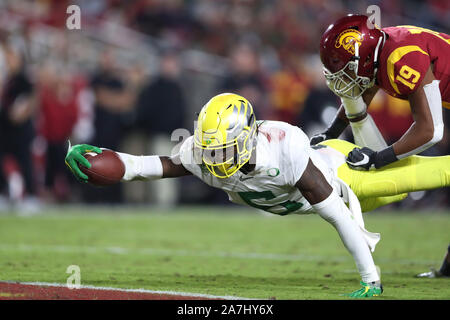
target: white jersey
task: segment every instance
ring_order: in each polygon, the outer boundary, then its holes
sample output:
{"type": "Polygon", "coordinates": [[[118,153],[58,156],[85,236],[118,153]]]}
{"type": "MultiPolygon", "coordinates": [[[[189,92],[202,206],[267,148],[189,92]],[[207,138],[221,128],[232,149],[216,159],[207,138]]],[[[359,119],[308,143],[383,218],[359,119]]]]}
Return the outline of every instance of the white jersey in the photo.
{"type": "MultiPolygon", "coordinates": [[[[265,121],[259,124],[255,154],[255,169],[247,174],[238,171],[229,178],[218,178],[211,174],[198,158],[198,154],[194,149],[193,137],[189,137],[182,145],[179,154],[182,165],[193,174],[209,185],[224,190],[232,202],[246,205],[280,215],[318,212],[321,217],[333,225],[338,232],[345,246],[353,256],[359,271],[364,282],[378,281],[379,277],[370,252],[380,240],[380,235],[365,230],[359,202],[355,194],[337,175],[337,169],[345,163],[345,156],[331,147],[318,146],[318,149],[310,147],[308,138],[301,129],[283,122],[273,121],[265,121]],[[313,162],[336,191],[322,201],[311,206],[301,193],[296,184],[302,176],[309,161],[313,162]],[[348,208],[344,203],[348,202],[348,208]]],[[[163,174],[162,162],[158,156],[133,156],[125,154],[119,154],[123,160],[126,168],[123,180],[128,181],[142,178],[147,179],[161,178],[163,174]]]]}
{"type": "Polygon", "coordinates": [[[301,177],[310,159],[315,166],[319,168],[329,183],[334,186],[333,180],[337,173],[337,168],[346,161],[344,155],[331,148],[326,147],[315,150],[310,147],[309,140],[305,133],[299,128],[284,122],[276,121],[264,121],[259,125],[257,137],[255,169],[246,175],[240,171],[228,178],[217,178],[206,169],[194,155],[193,142],[193,136],[189,137],[182,145],[180,151],[180,157],[182,165],[193,174],[209,185],[223,190],[228,194],[230,201],[239,204],[243,204],[276,214],[283,215],[294,213],[313,213],[311,206],[295,185],[301,177]]]}

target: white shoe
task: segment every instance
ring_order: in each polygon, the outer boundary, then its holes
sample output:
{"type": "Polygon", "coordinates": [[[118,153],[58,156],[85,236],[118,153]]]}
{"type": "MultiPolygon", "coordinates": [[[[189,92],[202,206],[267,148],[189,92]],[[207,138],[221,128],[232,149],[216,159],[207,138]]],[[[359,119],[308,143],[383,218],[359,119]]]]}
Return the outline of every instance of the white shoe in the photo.
{"type": "Polygon", "coordinates": [[[418,278],[442,278],[449,277],[444,275],[440,272],[440,271],[433,268],[432,269],[431,267],[429,272],[421,273],[415,276],[418,278]]]}

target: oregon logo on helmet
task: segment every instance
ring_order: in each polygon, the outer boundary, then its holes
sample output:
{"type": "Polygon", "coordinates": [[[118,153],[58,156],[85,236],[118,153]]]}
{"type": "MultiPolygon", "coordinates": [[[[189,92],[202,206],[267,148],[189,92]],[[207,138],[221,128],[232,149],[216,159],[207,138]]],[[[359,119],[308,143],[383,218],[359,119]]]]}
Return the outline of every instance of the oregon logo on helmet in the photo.
{"type": "Polygon", "coordinates": [[[355,43],[358,43],[358,46],[362,46],[361,45],[363,39],[363,35],[357,30],[353,29],[346,29],[338,35],[337,39],[335,43],[335,47],[338,48],[342,46],[344,49],[353,55],[355,54],[355,43]]]}
{"type": "Polygon", "coordinates": [[[228,178],[238,171],[244,164],[248,162],[256,145],[256,121],[252,106],[244,97],[235,94],[225,93],[213,97],[202,109],[199,115],[196,129],[194,135],[194,144],[196,151],[201,157],[203,165],[207,168],[210,173],[219,178],[228,178]]]}

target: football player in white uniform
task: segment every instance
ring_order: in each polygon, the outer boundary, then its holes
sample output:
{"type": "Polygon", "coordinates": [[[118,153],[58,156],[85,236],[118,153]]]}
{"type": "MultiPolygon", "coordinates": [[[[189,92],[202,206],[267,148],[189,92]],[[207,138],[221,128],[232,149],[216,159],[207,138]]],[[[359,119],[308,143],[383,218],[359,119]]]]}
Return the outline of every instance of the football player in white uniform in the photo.
{"type": "MultiPolygon", "coordinates": [[[[311,148],[307,135],[299,128],[280,121],[256,121],[251,104],[244,97],[226,92],[214,97],[201,109],[194,135],[185,140],[177,156],[135,156],[118,152],[126,168],[122,181],[176,177],[194,175],[209,185],[224,190],[232,202],[246,205],[279,215],[315,213],[334,226],[347,249],[353,257],[362,279],[362,288],[347,295],[354,297],[370,297],[380,295],[383,291],[379,275],[371,254],[380,238],[380,234],[368,232],[365,228],[361,212],[368,211],[385,204],[401,200],[411,191],[430,189],[448,185],[450,181],[449,157],[439,157],[435,158],[417,157],[408,158],[376,171],[353,171],[345,163],[345,156],[356,146],[348,142],[339,140],[330,140],[311,148]],[[443,168],[434,173],[437,177],[425,186],[416,183],[418,171],[427,169],[431,162],[437,168],[443,168]]],[[[86,159],[82,155],[87,151],[102,152],[99,148],[87,145],[75,145],[69,149],[66,160],[72,171],[79,179],[87,180],[87,176],[78,169],[77,163],[84,165],[86,159]]]]}

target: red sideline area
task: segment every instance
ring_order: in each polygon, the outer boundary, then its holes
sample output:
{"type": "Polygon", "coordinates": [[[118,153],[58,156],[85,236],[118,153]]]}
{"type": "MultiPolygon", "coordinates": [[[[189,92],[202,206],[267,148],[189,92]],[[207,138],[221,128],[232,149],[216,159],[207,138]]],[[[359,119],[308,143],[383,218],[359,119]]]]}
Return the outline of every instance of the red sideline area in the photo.
{"type": "Polygon", "coordinates": [[[115,290],[86,288],[72,289],[65,287],[25,284],[10,282],[0,282],[0,300],[211,300],[204,297],[187,296],[141,292],[135,292],[115,290]]]}

